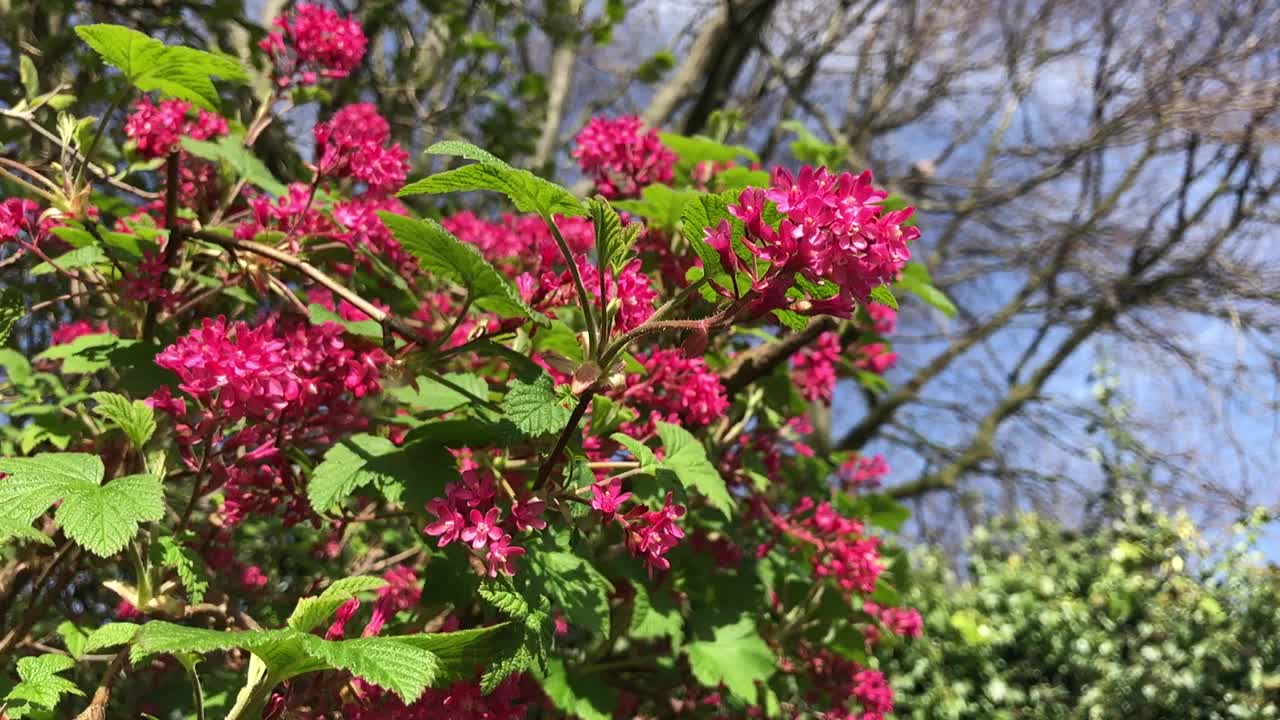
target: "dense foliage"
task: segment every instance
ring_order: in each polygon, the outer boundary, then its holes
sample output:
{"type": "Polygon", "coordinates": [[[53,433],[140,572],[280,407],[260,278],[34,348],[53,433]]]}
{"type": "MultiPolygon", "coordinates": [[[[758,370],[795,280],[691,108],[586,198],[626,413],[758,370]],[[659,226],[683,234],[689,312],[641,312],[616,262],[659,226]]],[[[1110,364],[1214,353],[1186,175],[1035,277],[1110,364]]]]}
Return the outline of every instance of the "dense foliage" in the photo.
{"type": "Polygon", "coordinates": [[[1078,534],[1042,517],[1024,516],[981,529],[972,538],[965,582],[946,572],[944,559],[928,555],[907,598],[921,608],[930,639],[898,648],[883,666],[897,689],[898,718],[1075,718],[1191,719],[1272,718],[1280,714],[1280,576],[1274,567],[1260,567],[1253,551],[1259,517],[1239,528],[1239,543],[1214,552],[1187,516],[1168,516],[1127,494],[1121,497],[1114,517],[1092,532],[1078,534]]]}
{"type": "MultiPolygon", "coordinates": [[[[113,99],[98,118],[75,116],[75,98],[50,91],[25,71],[26,98],[5,117],[56,141],[61,155],[44,167],[34,158],[0,163],[0,262],[7,272],[2,333],[20,342],[1,351],[0,531],[5,538],[0,655],[16,672],[2,699],[8,717],[106,716],[372,718],[619,716],[883,718],[894,697],[874,658],[881,642],[920,635],[920,616],[899,598],[908,563],[884,538],[906,519],[905,509],[874,491],[887,468],[879,457],[814,454],[807,444],[810,408],[830,403],[839,376],[877,392],[891,364],[897,288],[953,311],[910,255],[912,210],[861,175],[820,167],[758,169],[753,152],[712,137],[660,133],[633,118],[597,118],[583,129],[572,153],[597,193],[588,200],[459,139],[430,146],[438,171],[420,176],[373,103],[331,104],[323,86],[348,74],[367,50],[360,24],[327,8],[300,3],[258,45],[270,81],[252,114],[241,117],[222,98],[249,77],[241,63],[220,54],[169,45],[117,25],[78,25],[76,33],[112,71],[113,99]],[[301,106],[318,107],[320,120],[299,143],[312,157],[302,176],[281,181],[254,152],[267,129],[301,106]]],[[[810,140],[796,154],[815,162],[824,152],[810,140]]]]}

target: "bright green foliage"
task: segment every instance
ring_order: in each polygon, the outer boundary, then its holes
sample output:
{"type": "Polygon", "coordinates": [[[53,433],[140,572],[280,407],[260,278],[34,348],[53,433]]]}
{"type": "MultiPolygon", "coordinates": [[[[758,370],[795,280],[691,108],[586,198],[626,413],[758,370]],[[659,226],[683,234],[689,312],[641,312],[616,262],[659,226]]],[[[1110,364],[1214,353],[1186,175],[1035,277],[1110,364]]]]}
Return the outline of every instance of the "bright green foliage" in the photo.
{"type": "Polygon", "coordinates": [[[406,185],[399,193],[401,197],[425,193],[438,194],[479,190],[491,190],[505,194],[520,212],[535,213],[549,220],[556,215],[582,216],[586,214],[586,210],[578,199],[568,190],[554,183],[536,176],[526,170],[515,168],[500,159],[469,143],[445,140],[426,149],[427,154],[458,156],[477,161],[476,163],[440,173],[406,185]]]}
{"type": "Polygon", "coordinates": [[[324,459],[315,469],[308,487],[308,498],[315,512],[328,512],[361,488],[372,485],[389,498],[432,496],[442,490],[445,483],[455,478],[454,460],[441,445],[426,443],[413,443],[398,447],[386,438],[360,433],[337,443],[326,452],[324,459]]]}
{"type": "Polygon", "coordinates": [[[9,287],[0,292],[0,346],[6,342],[14,326],[24,313],[26,306],[22,292],[17,288],[9,287]]]}
{"type": "Polygon", "coordinates": [[[446,373],[442,377],[449,385],[424,376],[417,377],[415,381],[416,388],[399,388],[391,392],[413,410],[428,412],[445,412],[472,403],[472,397],[487,397],[489,390],[488,385],[484,378],[474,373],[446,373]],[[466,391],[469,395],[459,391],[450,386],[456,386],[466,391]]]}
{"type": "Polygon", "coordinates": [[[90,395],[97,404],[93,411],[98,415],[116,424],[132,442],[135,448],[142,448],[155,432],[157,427],[154,410],[141,400],[130,401],[122,395],[106,392],[98,392],[90,395]]]}
{"type": "Polygon", "coordinates": [[[431,273],[436,273],[463,286],[478,307],[498,313],[505,317],[529,317],[543,325],[549,322],[542,314],[532,309],[522,300],[509,280],[501,274],[484,258],[473,244],[464,243],[434,221],[427,219],[417,220],[385,212],[379,212],[379,216],[406,250],[417,258],[423,269],[431,273]]]}
{"type": "Polygon", "coordinates": [[[130,643],[136,636],[140,626],[127,622],[111,622],[99,628],[90,634],[83,645],[82,652],[87,654],[107,648],[130,643]]]}
{"type": "Polygon", "coordinates": [[[218,94],[210,79],[212,75],[229,81],[242,82],[246,80],[244,70],[237,61],[227,56],[183,47],[169,47],[134,30],[116,25],[97,24],[75,26],[76,33],[101,56],[104,61],[122,71],[129,82],[144,92],[155,90],[169,96],[188,101],[208,110],[214,110],[218,102],[218,94]]]}
{"type": "Polygon", "coordinates": [[[192,550],[177,538],[167,535],[158,538],[153,547],[159,551],[161,564],[174,570],[192,603],[201,603],[209,586],[209,580],[206,573],[203,560],[192,550]]]}
{"type": "Polygon", "coordinates": [[[692,672],[704,686],[713,687],[723,683],[732,695],[746,702],[755,702],[758,693],[756,683],[766,681],[776,671],[776,661],[768,646],[757,632],[754,621],[746,616],[731,624],[714,627],[712,640],[700,640],[691,642],[684,647],[692,672]]]}
{"type": "Polygon", "coordinates": [[[243,137],[234,135],[220,137],[216,142],[198,140],[184,136],[181,141],[184,149],[192,154],[207,160],[226,163],[237,178],[277,196],[287,193],[287,187],[276,178],[266,166],[249,148],[245,147],[243,137]]]}
{"type": "Polygon", "coordinates": [[[59,500],[63,500],[55,514],[55,520],[74,541],[99,556],[106,557],[117,553],[136,533],[140,522],[159,520],[164,514],[163,494],[160,479],[150,475],[132,475],[102,484],[104,470],[101,460],[95,456],[75,453],[46,453],[30,458],[0,458],[0,471],[10,476],[0,480],[0,520],[27,525],[59,500]]]}
{"type": "Polygon", "coordinates": [[[680,222],[686,206],[701,195],[693,191],[685,190],[677,190],[665,185],[648,185],[642,191],[640,199],[622,200],[613,201],[614,207],[650,221],[649,225],[668,231],[674,231],[680,222]]]}
{"type": "Polygon", "coordinates": [[[604,198],[598,197],[589,201],[588,206],[593,220],[596,243],[596,254],[598,267],[611,269],[614,274],[618,273],[631,257],[631,249],[643,227],[637,223],[629,223],[624,227],[616,210],[604,198]]]}
{"type": "Polygon", "coordinates": [[[899,305],[897,300],[891,289],[887,286],[879,286],[872,289],[870,294],[871,300],[878,303],[889,307],[895,310],[899,309],[899,305]]]}
{"type": "Polygon", "coordinates": [[[502,403],[503,410],[507,417],[524,434],[531,437],[558,432],[567,425],[570,415],[570,410],[563,406],[555,390],[552,378],[544,373],[533,382],[527,382],[517,379],[512,382],[507,394],[502,403]]]}
{"type": "Polygon", "coordinates": [[[373,577],[356,576],[342,579],[335,582],[318,596],[301,599],[288,621],[289,628],[305,632],[310,631],[327,621],[337,608],[358,594],[373,591],[386,585],[386,581],[373,577]]]}
{"type": "Polygon", "coordinates": [[[547,662],[547,670],[541,678],[542,688],[554,705],[561,710],[583,720],[610,720],[614,717],[612,710],[617,704],[616,692],[601,681],[598,675],[573,673],[561,659],[553,659],[547,662]]]}
{"type": "Polygon", "coordinates": [[[671,471],[686,489],[695,490],[708,498],[710,503],[727,517],[733,514],[734,502],[719,472],[708,459],[703,444],[685,429],[669,423],[657,422],[656,428],[665,450],[665,456],[658,463],[659,468],[671,471]]]}
{"type": "Polygon", "coordinates": [[[634,583],[632,586],[635,593],[629,630],[632,636],[641,639],[670,638],[673,648],[678,648],[681,644],[684,636],[682,614],[664,590],[657,590],[653,595],[643,583],[634,583]]]}
{"type": "Polygon", "coordinates": [[[894,285],[896,288],[904,290],[913,294],[948,317],[954,317],[957,311],[956,307],[947,296],[933,285],[927,266],[918,262],[910,262],[905,266],[899,279],[894,285]]]}
{"type": "Polygon", "coordinates": [[[1280,715],[1280,608],[1275,601],[1280,585],[1277,569],[1258,566],[1248,539],[1225,552],[1212,552],[1188,517],[1162,515],[1148,504],[1125,497],[1106,521],[1082,533],[1031,515],[977,530],[971,540],[966,582],[945,571],[946,559],[933,555],[922,556],[923,569],[904,601],[920,608],[925,620],[925,641],[898,646],[881,665],[898,692],[897,718],[978,720],[1127,718],[1131,720],[1265,718],[1280,715]]]}
{"type": "Polygon", "coordinates": [[[723,144],[705,136],[685,136],[673,133],[663,132],[659,136],[663,144],[677,154],[679,159],[676,167],[677,171],[687,173],[700,163],[705,162],[721,163],[738,161],[745,159],[757,163],[760,157],[752,150],[744,146],[723,144]]]}
{"type": "Polygon", "coordinates": [[[32,707],[53,710],[64,695],[85,695],[74,683],[57,674],[75,667],[75,659],[61,655],[47,654],[20,658],[17,663],[17,670],[21,682],[12,689],[5,698],[5,702],[9,704],[8,711],[10,717],[25,717],[32,707]]]}

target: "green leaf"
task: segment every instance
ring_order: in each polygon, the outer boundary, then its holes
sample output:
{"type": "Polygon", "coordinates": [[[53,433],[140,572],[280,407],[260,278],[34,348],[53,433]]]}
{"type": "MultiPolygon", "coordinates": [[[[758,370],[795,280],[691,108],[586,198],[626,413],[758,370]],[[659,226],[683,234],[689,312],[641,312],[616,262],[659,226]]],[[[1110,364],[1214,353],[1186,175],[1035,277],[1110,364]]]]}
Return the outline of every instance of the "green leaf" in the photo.
{"type": "Polygon", "coordinates": [[[15,287],[9,287],[0,292],[0,345],[6,344],[15,324],[26,313],[26,305],[21,291],[15,287]]]}
{"type": "Polygon", "coordinates": [[[345,331],[353,335],[381,343],[383,336],[382,326],[371,318],[355,321],[346,320],[336,313],[318,304],[308,304],[309,320],[314,325],[320,326],[331,321],[343,327],[345,331]]]}
{"type": "Polygon", "coordinates": [[[502,408],[507,417],[527,436],[531,437],[560,432],[568,423],[572,411],[560,404],[560,399],[556,393],[552,378],[544,373],[534,382],[528,383],[520,379],[513,380],[506,396],[502,402],[502,408]]]}
{"type": "Polygon", "coordinates": [[[163,488],[159,478],[148,473],[118,478],[100,486],[76,486],[69,491],[55,514],[55,519],[72,540],[101,557],[108,557],[120,551],[137,532],[140,522],[160,520],[164,515],[163,488]]]}
{"type": "Polygon", "coordinates": [[[473,679],[476,668],[486,663],[495,655],[498,643],[504,635],[510,634],[511,626],[505,622],[484,627],[445,633],[437,633],[396,636],[400,641],[430,652],[435,656],[439,664],[441,682],[450,682],[473,679]]]}
{"type": "Polygon", "coordinates": [[[243,137],[238,135],[226,135],[214,142],[199,140],[189,137],[180,138],[183,148],[192,154],[204,159],[215,162],[225,162],[239,179],[264,190],[277,197],[287,194],[287,186],[275,177],[262,161],[255,156],[250,148],[245,146],[243,137]]]}
{"type": "Polygon", "coordinates": [[[658,462],[653,451],[640,441],[621,433],[614,433],[611,438],[625,447],[636,459],[640,464],[641,470],[650,471],[658,466],[658,462]]]}
{"type": "Polygon", "coordinates": [[[314,470],[307,489],[308,498],[314,510],[319,513],[327,512],[362,487],[374,485],[394,500],[407,492],[406,502],[415,499],[434,497],[442,493],[445,485],[457,477],[455,460],[443,445],[415,442],[399,447],[386,438],[364,434],[360,434],[340,441],[327,451],[322,462],[314,470]]]}
{"type": "Polygon", "coordinates": [[[186,652],[201,654],[235,648],[245,648],[251,650],[255,647],[276,641],[283,635],[284,631],[274,630],[246,631],[222,631],[184,626],[164,621],[150,621],[141,626],[135,635],[130,653],[132,662],[137,664],[147,657],[158,654],[175,654],[186,652]]]}
{"type": "Polygon", "coordinates": [[[911,262],[904,267],[899,279],[894,286],[913,294],[948,317],[954,317],[957,309],[950,299],[933,285],[931,277],[927,268],[923,263],[911,262]]]}
{"type": "Polygon", "coordinates": [[[886,285],[882,285],[876,287],[871,290],[870,296],[872,300],[895,310],[899,308],[898,302],[892,290],[886,285]]]}
{"type": "Polygon", "coordinates": [[[137,635],[140,629],[139,625],[126,622],[111,622],[93,631],[85,641],[82,652],[87,654],[110,647],[131,643],[137,635]]]}
{"type": "Polygon", "coordinates": [[[631,244],[637,237],[635,229],[628,225],[628,231],[624,232],[622,222],[615,209],[602,197],[596,197],[589,200],[588,205],[593,222],[596,247],[597,266],[602,273],[611,270],[616,274],[627,261],[631,244]]]}
{"type": "Polygon", "coordinates": [[[436,174],[407,185],[397,195],[401,197],[426,193],[435,194],[479,190],[490,190],[504,193],[520,212],[535,213],[548,220],[557,215],[583,216],[587,213],[581,202],[568,190],[522,169],[514,168],[491,154],[469,143],[454,141],[445,141],[433,145],[426,150],[427,154],[458,156],[477,161],[473,164],[436,174]]]}
{"type": "Polygon", "coordinates": [[[527,317],[542,325],[548,325],[550,320],[523,301],[512,284],[485,259],[474,245],[462,242],[433,220],[417,220],[386,212],[378,212],[379,216],[404,249],[417,258],[421,267],[429,273],[437,273],[465,287],[478,307],[506,317],[527,317]]]}
{"type": "Polygon", "coordinates": [[[108,392],[96,392],[90,396],[98,405],[92,410],[96,414],[115,423],[123,431],[137,449],[141,449],[152,436],[157,427],[154,410],[141,400],[130,401],[122,395],[108,392]]]}
{"type": "Polygon", "coordinates": [[[665,590],[655,597],[650,595],[647,587],[642,582],[633,582],[634,598],[629,633],[633,638],[644,639],[670,638],[674,648],[678,648],[684,639],[683,618],[678,608],[665,590]]]}
{"type": "Polygon", "coordinates": [[[642,190],[640,199],[614,201],[613,205],[618,209],[649,220],[651,226],[670,231],[675,230],[681,220],[685,207],[701,194],[692,190],[676,190],[666,185],[655,184],[647,186],[642,190]]]}
{"type": "Polygon", "coordinates": [[[107,257],[100,246],[94,245],[71,250],[53,259],[53,262],[42,262],[32,267],[29,273],[33,276],[40,276],[56,272],[55,267],[64,270],[73,270],[93,266],[107,262],[107,257]]]}
{"type": "Polygon", "coordinates": [[[372,637],[338,641],[327,641],[312,635],[299,635],[298,639],[304,652],[309,656],[325,663],[328,667],[346,670],[363,679],[393,692],[408,705],[418,699],[440,672],[440,662],[433,653],[392,637],[372,637]]]}
{"type": "Polygon", "coordinates": [[[0,518],[0,542],[13,539],[34,541],[46,545],[53,545],[53,541],[42,532],[27,523],[20,522],[11,518],[0,518]]]}
{"type": "Polygon", "coordinates": [[[0,458],[0,472],[9,476],[0,480],[0,518],[11,520],[28,525],[49,507],[77,487],[97,487],[106,472],[101,460],[97,456],[80,453],[45,453],[31,458],[0,458]]]}
{"type": "Polygon", "coordinates": [[[192,550],[173,536],[162,536],[157,541],[157,546],[161,552],[161,561],[165,566],[175,570],[192,603],[201,603],[210,584],[204,570],[203,560],[192,550]]]}
{"type": "Polygon", "coordinates": [[[514,619],[519,620],[527,618],[531,612],[528,602],[518,593],[493,583],[480,586],[478,593],[482,598],[496,609],[514,619]]]}
{"type": "Polygon", "coordinates": [[[757,632],[754,622],[747,616],[732,624],[714,628],[714,641],[693,641],[684,648],[694,675],[703,686],[715,688],[722,684],[727,688],[730,694],[747,703],[754,703],[757,697],[756,682],[765,682],[776,671],[776,660],[768,646],[757,632]]]}
{"type": "Polygon", "coordinates": [[[366,576],[357,576],[337,580],[318,596],[304,598],[300,600],[287,622],[289,627],[302,632],[308,632],[328,620],[338,607],[360,593],[376,590],[387,585],[386,581],[379,578],[366,576]]]}
{"type": "Polygon", "coordinates": [[[85,654],[84,648],[89,635],[88,631],[69,620],[65,620],[57,626],[55,630],[62,639],[64,644],[71,656],[78,659],[85,654]]]}
{"type": "Polygon", "coordinates": [[[693,435],[679,426],[658,421],[656,428],[665,450],[665,455],[658,467],[672,471],[685,488],[695,489],[702,494],[728,518],[732,515],[734,503],[719,472],[707,458],[705,448],[693,435]]]}
{"type": "Polygon", "coordinates": [[[12,689],[6,697],[6,701],[22,700],[34,705],[51,710],[55,708],[63,695],[71,694],[81,696],[85,695],[74,683],[56,674],[75,667],[75,660],[65,655],[47,654],[43,655],[23,657],[17,661],[17,669],[21,682],[12,689]]]}
{"type": "MultiPolygon", "coordinates": [[[[391,391],[392,395],[415,411],[436,412],[444,412],[473,403],[471,397],[442,383],[425,376],[418,376],[415,381],[417,388],[398,388],[391,391]]],[[[442,375],[444,379],[478,397],[487,397],[489,390],[487,381],[479,375],[471,373],[449,373],[442,375]]]]}
{"type": "Polygon", "coordinates": [[[20,57],[19,68],[19,74],[20,80],[25,92],[25,97],[28,102],[33,101],[39,94],[40,87],[38,70],[30,56],[24,54],[20,57]]]}
{"type": "Polygon", "coordinates": [[[610,720],[614,717],[613,710],[617,703],[616,692],[600,678],[599,673],[585,674],[568,670],[561,658],[553,658],[548,661],[546,672],[541,675],[541,685],[547,696],[558,709],[572,717],[576,717],[582,720],[610,720]]]}
{"type": "Polygon", "coordinates": [[[658,134],[662,144],[677,154],[679,162],[677,167],[687,172],[691,170],[698,164],[704,162],[713,162],[717,163],[734,162],[744,158],[757,163],[760,159],[755,152],[745,146],[727,145],[704,136],[685,136],[673,133],[664,132],[658,134]]]}
{"type": "Polygon", "coordinates": [[[562,609],[572,624],[601,638],[607,638],[610,634],[610,613],[609,598],[613,591],[613,585],[586,559],[573,552],[533,550],[526,557],[526,567],[529,579],[540,592],[552,598],[553,602],[562,609]]]}
{"type": "Polygon", "coordinates": [[[237,61],[227,56],[183,47],[170,47],[141,33],[125,27],[107,24],[75,25],[75,32],[109,64],[122,71],[128,81],[143,91],[158,91],[169,96],[191,102],[207,110],[216,110],[218,96],[210,78],[219,77],[229,81],[242,82],[248,79],[243,69],[237,61]]]}

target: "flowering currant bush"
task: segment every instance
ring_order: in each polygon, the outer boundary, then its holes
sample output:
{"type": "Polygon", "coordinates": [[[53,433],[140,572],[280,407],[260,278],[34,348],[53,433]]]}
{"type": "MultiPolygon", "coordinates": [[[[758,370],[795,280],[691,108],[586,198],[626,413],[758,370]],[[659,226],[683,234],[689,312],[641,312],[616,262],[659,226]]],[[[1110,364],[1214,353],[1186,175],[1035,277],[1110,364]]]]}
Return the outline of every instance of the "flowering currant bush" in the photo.
{"type": "MultiPolygon", "coordinates": [[[[10,675],[0,717],[441,718],[777,717],[876,720],[893,711],[893,693],[875,658],[879,648],[921,635],[920,615],[902,604],[908,565],[889,537],[907,513],[876,490],[889,470],[882,457],[814,452],[810,417],[832,403],[842,379],[876,393],[894,362],[895,293],[911,258],[912,212],[862,174],[824,167],[758,169],[748,149],[644,127],[637,118],[595,118],[570,153],[596,189],[588,200],[458,139],[435,143],[415,166],[372,103],[319,108],[308,167],[282,181],[254,152],[268,124],[288,121],[296,89],[351,74],[367,47],[359,24],[331,10],[303,3],[279,18],[260,47],[269,83],[251,120],[223,115],[220,92],[246,80],[246,71],[225,56],[165,45],[116,25],[75,28],[101,60],[119,70],[125,116],[62,135],[68,162],[43,169],[6,161],[0,216],[0,264],[7,268],[1,331],[21,341],[1,351],[0,530],[6,567],[0,571],[0,654],[10,675]],[[93,162],[95,151],[129,166],[110,182],[93,162]]],[[[23,117],[39,125],[46,112],[34,101],[23,117]]]]}

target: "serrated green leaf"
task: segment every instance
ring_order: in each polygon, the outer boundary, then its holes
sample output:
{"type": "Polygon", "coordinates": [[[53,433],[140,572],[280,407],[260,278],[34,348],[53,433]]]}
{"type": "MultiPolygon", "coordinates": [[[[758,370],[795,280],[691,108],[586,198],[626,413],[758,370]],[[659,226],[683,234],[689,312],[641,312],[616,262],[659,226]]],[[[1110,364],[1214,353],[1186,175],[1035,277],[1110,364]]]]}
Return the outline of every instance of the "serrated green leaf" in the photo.
{"type": "Polygon", "coordinates": [[[141,626],[133,623],[123,622],[111,622],[93,631],[86,640],[83,647],[83,653],[88,654],[103,649],[132,642],[138,633],[141,626]]]}
{"type": "Polygon", "coordinates": [[[895,310],[899,309],[898,301],[889,286],[882,285],[876,287],[871,290],[870,296],[872,300],[895,310]]]}
{"type": "Polygon", "coordinates": [[[53,259],[52,263],[48,262],[42,262],[32,267],[28,274],[35,276],[40,276],[56,272],[55,267],[62,270],[73,270],[93,266],[107,262],[107,257],[100,246],[94,245],[71,250],[53,259]]]}
{"type": "Polygon", "coordinates": [[[51,505],[78,487],[97,487],[104,476],[105,469],[99,457],[81,453],[46,453],[30,458],[0,458],[0,472],[8,476],[0,480],[0,518],[28,525],[51,505]]]}
{"type": "Polygon", "coordinates": [[[954,317],[957,309],[947,295],[933,285],[929,271],[924,264],[917,262],[910,262],[904,267],[899,279],[894,286],[913,294],[948,317],[954,317]]]}
{"type": "Polygon", "coordinates": [[[732,162],[745,158],[758,163],[758,155],[752,150],[744,146],[728,145],[704,136],[686,136],[662,131],[659,136],[663,145],[675,152],[679,159],[677,167],[687,172],[700,163],[705,162],[721,163],[732,162]]]}
{"type": "Polygon", "coordinates": [[[46,545],[53,545],[53,541],[42,532],[27,523],[23,523],[11,518],[0,518],[0,543],[13,539],[34,541],[46,545]]]}
{"type": "Polygon", "coordinates": [[[75,31],[104,61],[120,70],[133,85],[144,91],[158,91],[169,96],[188,101],[210,111],[216,110],[218,96],[210,78],[218,77],[228,81],[242,82],[247,79],[243,69],[237,61],[227,56],[183,47],[170,47],[137,31],[116,24],[75,25],[75,31]]]}
{"type": "Polygon", "coordinates": [[[511,635],[512,626],[505,622],[484,627],[445,633],[437,633],[396,636],[398,640],[430,652],[435,656],[439,664],[439,682],[443,683],[473,679],[476,668],[484,664],[494,656],[499,642],[504,635],[511,635]]]}
{"type": "Polygon", "coordinates": [[[550,320],[523,301],[512,284],[485,259],[474,245],[462,242],[433,220],[417,220],[386,212],[378,212],[379,216],[404,249],[418,259],[421,267],[427,272],[439,274],[461,285],[468,290],[477,306],[506,317],[527,317],[542,325],[548,325],[550,320]]]}
{"type": "Polygon", "coordinates": [[[626,243],[621,220],[616,210],[602,197],[595,197],[588,202],[589,212],[593,222],[597,264],[602,274],[612,270],[615,274],[626,262],[630,247],[626,243]]]}
{"type": "Polygon", "coordinates": [[[85,648],[89,635],[88,631],[69,620],[65,620],[57,626],[55,630],[62,639],[67,650],[73,658],[79,658],[86,653],[85,648]]]}
{"type": "Polygon", "coordinates": [[[160,520],[164,515],[163,489],[160,479],[152,475],[140,474],[115,479],[100,486],[76,486],[68,492],[55,514],[55,520],[73,541],[101,557],[108,557],[120,551],[137,532],[140,522],[160,520]]]}
{"type": "Polygon", "coordinates": [[[520,594],[496,584],[481,585],[478,591],[481,597],[496,609],[514,619],[519,620],[527,618],[531,611],[529,604],[520,594]]]}
{"type": "Polygon", "coordinates": [[[65,655],[47,654],[45,655],[23,657],[17,661],[17,669],[21,682],[12,689],[6,697],[6,701],[22,700],[46,709],[52,710],[57,706],[62,696],[68,694],[83,696],[84,694],[75,684],[57,674],[75,666],[75,660],[65,655]]]}
{"type": "Polygon", "coordinates": [[[359,594],[379,589],[388,583],[380,578],[365,576],[356,576],[337,580],[327,588],[318,596],[301,599],[287,621],[289,627],[302,632],[309,632],[324,622],[344,603],[359,594]]]}
{"type": "MultiPolygon", "coordinates": [[[[472,403],[471,397],[426,376],[418,376],[415,381],[417,388],[398,388],[391,391],[392,396],[407,405],[411,410],[425,412],[444,412],[472,403]]],[[[482,376],[472,373],[445,373],[444,379],[476,396],[484,398],[489,394],[488,382],[482,376]]]]}
{"type": "Polygon", "coordinates": [[[17,321],[25,314],[26,305],[21,291],[15,287],[9,287],[0,292],[0,345],[6,343],[17,321]]]}
{"type": "Polygon", "coordinates": [[[629,632],[632,637],[642,639],[670,638],[673,648],[679,648],[684,639],[683,618],[678,607],[673,603],[668,594],[664,591],[655,598],[650,595],[648,588],[641,583],[631,583],[634,590],[633,606],[629,632]]]}
{"type": "Polygon", "coordinates": [[[287,186],[275,177],[262,161],[255,156],[251,149],[245,146],[243,137],[238,135],[226,135],[214,142],[185,137],[181,138],[182,147],[195,156],[214,162],[225,162],[237,177],[277,197],[287,194],[287,186]]]}
{"type": "Polygon", "coordinates": [[[312,635],[299,635],[298,639],[304,652],[309,656],[324,663],[329,667],[349,671],[354,675],[396,694],[405,704],[412,704],[438,676],[441,662],[431,652],[400,641],[393,637],[372,637],[338,641],[327,641],[312,635]]]}
{"type": "Polygon", "coordinates": [[[502,403],[502,408],[507,417],[527,436],[533,437],[562,431],[568,423],[572,411],[561,404],[552,379],[549,375],[544,374],[531,384],[519,379],[513,380],[502,403]]]}
{"type": "Polygon", "coordinates": [[[658,463],[656,456],[651,449],[639,441],[624,434],[620,433],[614,433],[611,438],[625,447],[636,459],[640,464],[640,469],[648,471],[657,467],[658,463]]]}
{"type": "Polygon", "coordinates": [[[123,431],[137,449],[141,449],[156,431],[157,426],[153,409],[140,400],[130,401],[122,395],[108,392],[96,392],[90,396],[97,404],[93,411],[97,415],[113,422],[123,431]]]}
{"type": "Polygon", "coordinates": [[[324,459],[314,470],[307,489],[308,498],[313,508],[320,513],[330,510],[363,486],[373,485],[394,499],[402,499],[406,504],[418,503],[442,493],[445,485],[457,477],[455,459],[442,445],[418,442],[397,446],[386,438],[364,434],[359,434],[338,442],[326,452],[324,459]]]}
{"type": "Polygon", "coordinates": [[[161,560],[166,566],[175,570],[192,603],[201,603],[210,584],[204,570],[204,562],[194,551],[172,536],[162,536],[157,541],[157,545],[161,552],[161,560]]]}
{"type": "Polygon", "coordinates": [[[150,621],[141,626],[135,635],[130,653],[132,662],[136,664],[147,657],[158,654],[175,654],[185,652],[201,654],[235,648],[250,649],[277,640],[285,631],[275,630],[243,631],[222,631],[184,626],[164,621],[150,621]]]}
{"type": "Polygon", "coordinates": [[[343,327],[350,334],[380,343],[383,338],[383,328],[378,322],[368,318],[356,321],[347,320],[336,313],[318,304],[313,303],[308,306],[309,320],[314,325],[321,326],[331,321],[343,327]]]}
{"type": "Polygon", "coordinates": [[[572,552],[531,550],[525,557],[525,568],[526,578],[539,592],[548,596],[561,609],[572,624],[601,638],[609,638],[611,617],[609,598],[613,591],[613,585],[586,559],[572,552]]]}
{"type": "Polygon", "coordinates": [[[428,193],[435,194],[480,190],[490,190],[504,193],[521,212],[536,213],[549,220],[556,215],[584,216],[587,212],[582,204],[569,190],[522,169],[515,168],[487,152],[471,144],[457,141],[444,141],[433,145],[426,150],[426,154],[449,155],[475,160],[476,164],[465,166],[433,175],[410,184],[401,189],[398,196],[428,193]]]}
{"type": "Polygon", "coordinates": [[[611,720],[614,716],[613,711],[617,703],[616,691],[602,681],[598,674],[583,674],[567,669],[563,660],[558,657],[548,660],[546,672],[542,674],[540,679],[542,687],[547,696],[557,708],[571,717],[576,717],[582,720],[611,720]]]}
{"type": "Polygon", "coordinates": [[[649,220],[649,225],[670,231],[676,229],[687,205],[699,195],[695,190],[676,190],[666,185],[655,184],[647,186],[641,191],[641,198],[637,200],[613,200],[613,205],[618,209],[649,220]]]}
{"type": "Polygon", "coordinates": [[[776,672],[776,660],[771,650],[758,633],[754,623],[750,618],[744,617],[732,624],[715,627],[713,640],[690,642],[684,649],[694,676],[705,686],[715,688],[723,684],[733,696],[747,703],[754,703],[757,697],[756,682],[765,682],[776,672]]]}
{"type": "Polygon", "coordinates": [[[704,496],[728,518],[732,515],[734,503],[718,470],[708,459],[704,447],[693,435],[679,426],[658,421],[656,428],[665,450],[665,454],[658,467],[673,471],[684,488],[696,490],[704,496]]]}

